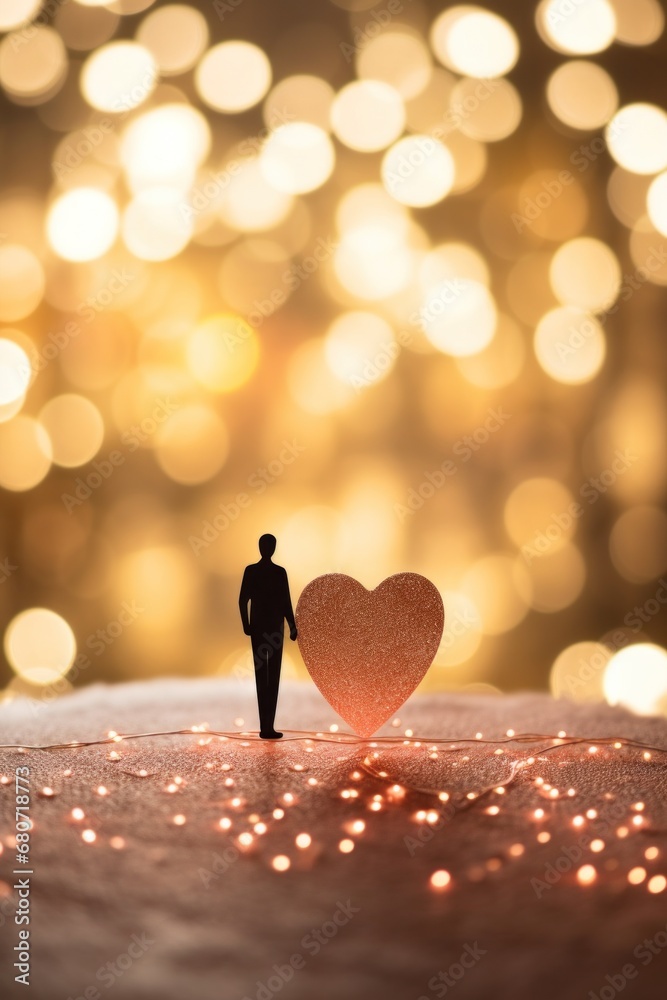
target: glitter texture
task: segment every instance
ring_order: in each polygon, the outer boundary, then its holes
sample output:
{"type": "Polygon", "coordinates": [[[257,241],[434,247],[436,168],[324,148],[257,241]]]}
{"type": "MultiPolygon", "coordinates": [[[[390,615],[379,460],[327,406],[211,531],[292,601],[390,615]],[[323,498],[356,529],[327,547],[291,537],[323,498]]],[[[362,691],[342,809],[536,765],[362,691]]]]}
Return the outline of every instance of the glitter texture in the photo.
{"type": "Polygon", "coordinates": [[[420,575],[406,572],[389,577],[371,592],[353,578],[342,574],[328,574],[315,579],[301,592],[296,611],[299,649],[312,679],[334,710],[362,737],[371,736],[399,709],[424,677],[438,649],[444,626],[444,608],[439,592],[429,580],[420,575]]]}

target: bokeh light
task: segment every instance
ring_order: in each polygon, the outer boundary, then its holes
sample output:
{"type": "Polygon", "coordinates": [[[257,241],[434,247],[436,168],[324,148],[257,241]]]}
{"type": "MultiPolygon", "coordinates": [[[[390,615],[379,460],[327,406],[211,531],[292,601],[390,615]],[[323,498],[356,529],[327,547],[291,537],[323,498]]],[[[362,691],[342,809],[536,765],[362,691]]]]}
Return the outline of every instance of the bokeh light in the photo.
{"type": "Polygon", "coordinates": [[[271,83],[271,66],[264,52],[257,46],[249,42],[233,40],[220,43],[208,50],[197,66],[195,81],[199,94],[204,102],[216,111],[228,113],[239,113],[253,107],[264,97],[271,83]]]}
{"type": "Polygon", "coordinates": [[[514,66],[518,58],[519,44],[515,31],[505,19],[483,8],[467,5],[447,9],[437,18],[431,29],[431,40],[436,56],[448,68],[462,74],[481,78],[498,77],[508,73],[514,66]]]}
{"type": "Polygon", "coordinates": [[[47,25],[34,25],[28,34],[19,33],[6,35],[0,43],[0,84],[10,97],[19,103],[38,104],[54,95],[63,83],[67,70],[67,54],[62,39],[55,29],[47,25]]]}
{"type": "Polygon", "coordinates": [[[590,131],[601,127],[607,123],[617,110],[618,104],[618,92],[613,79],[603,67],[586,60],[572,60],[562,64],[550,77],[547,86],[547,97],[551,110],[564,124],[576,129],[590,131]]]}
{"type": "Polygon", "coordinates": [[[197,484],[211,479],[220,469],[226,460],[229,448],[229,433],[221,417],[210,407],[199,403],[179,408],[168,420],[159,427],[156,436],[157,459],[164,472],[176,482],[184,484],[197,484]]]}
{"type": "Polygon", "coordinates": [[[118,213],[116,205],[112,198],[104,192],[91,188],[78,188],[64,194],[53,203],[47,218],[47,233],[51,246],[64,259],[77,262],[93,260],[103,255],[114,243],[118,229],[118,213]]]}
{"type": "Polygon", "coordinates": [[[554,293],[561,303],[594,312],[604,311],[614,303],[620,291],[622,276],[620,264],[611,248],[602,241],[587,236],[564,243],[555,254],[551,262],[550,275],[551,285],[554,293]]]}
{"type": "Polygon", "coordinates": [[[144,18],[136,32],[136,40],[152,53],[161,74],[167,76],[180,74],[192,68],[201,56],[207,44],[209,35],[207,22],[202,13],[192,7],[182,4],[169,4],[153,11],[144,18]]]}
{"type": "Polygon", "coordinates": [[[38,258],[29,248],[14,244],[8,244],[0,248],[0,321],[13,321],[22,319],[32,313],[41,301],[45,286],[44,271],[38,258]]]}
{"type": "Polygon", "coordinates": [[[568,306],[549,311],[540,321],[535,331],[534,344],[537,360],[545,372],[554,380],[567,384],[577,384],[589,381],[596,376],[603,364],[606,354],[606,342],[602,328],[597,320],[582,309],[572,306],[568,306]]]}
{"type": "MultiPolygon", "coordinates": [[[[448,628],[424,687],[479,691],[546,688],[575,701],[600,701],[618,638],[666,645],[664,616],[657,613],[667,566],[667,415],[662,318],[667,284],[667,106],[660,92],[666,16],[658,0],[536,0],[531,4],[407,4],[387,17],[371,0],[337,0],[319,5],[314,21],[264,0],[230,13],[182,0],[84,0],[48,5],[16,0],[0,9],[0,104],[10,147],[0,188],[0,491],[6,496],[3,551],[16,567],[0,589],[6,625],[21,608],[54,606],[82,642],[133,596],[146,611],[96,665],[101,681],[181,672],[186,661],[206,676],[250,663],[238,619],[238,582],[263,530],[275,531],[295,602],[302,587],[321,572],[348,572],[369,587],[403,569],[427,575],[443,594],[448,628]]],[[[6,662],[3,683],[34,691],[34,683],[6,662]]],[[[666,711],[658,685],[645,697],[642,710],[666,711]]],[[[290,674],[306,677],[297,647],[291,647],[290,674]]],[[[642,678],[641,647],[631,647],[635,677],[642,678]]]]}
{"type": "Polygon", "coordinates": [[[11,4],[4,5],[0,13],[0,31],[8,31],[32,20],[40,10],[41,4],[41,0],[12,0],[11,4]]]}
{"type": "Polygon", "coordinates": [[[605,135],[610,154],[621,167],[638,174],[653,174],[665,169],[667,165],[667,111],[650,103],[635,103],[621,108],[608,124],[605,135]]]}
{"type": "Polygon", "coordinates": [[[22,612],[12,619],[5,632],[4,648],[8,661],[19,676],[34,684],[51,684],[66,674],[73,663],[76,653],[76,641],[71,627],[60,615],[46,608],[32,608],[22,612]]]}
{"type": "Polygon", "coordinates": [[[453,187],[455,175],[455,164],[451,153],[443,143],[426,135],[414,135],[399,140],[388,151],[383,160],[382,167],[382,177],[386,190],[400,203],[414,207],[424,207],[435,204],[442,200],[453,187]]]}
{"type": "Polygon", "coordinates": [[[33,417],[18,415],[7,421],[0,423],[0,487],[13,492],[20,492],[32,489],[45,478],[51,468],[52,448],[47,432],[33,417]]]}
{"type": "Polygon", "coordinates": [[[0,406],[4,407],[23,399],[31,380],[31,367],[29,358],[21,346],[12,340],[2,337],[0,341],[0,406]]]}
{"type": "Polygon", "coordinates": [[[102,47],[89,56],[82,69],[81,84],[83,95],[92,107],[102,111],[122,114],[142,104],[154,90],[158,79],[158,69],[154,57],[146,47],[135,42],[125,41],[113,41],[102,47]]]}
{"type": "Polygon", "coordinates": [[[382,81],[390,85],[405,99],[414,98],[424,90],[432,76],[432,62],[427,46],[419,36],[403,30],[387,30],[368,41],[357,54],[357,69],[359,77],[363,80],[382,81]]]}
{"type": "Polygon", "coordinates": [[[212,391],[223,393],[233,391],[248,381],[257,365],[259,356],[258,338],[251,326],[240,317],[229,314],[219,314],[206,319],[193,330],[188,339],[187,358],[190,369],[199,382],[212,391]]]}
{"type": "Polygon", "coordinates": [[[572,644],[562,651],[554,661],[550,676],[550,688],[554,697],[584,702],[590,701],[597,702],[602,701],[604,697],[603,681],[606,667],[612,655],[612,650],[601,642],[583,641],[572,644]]]}
{"type": "Polygon", "coordinates": [[[359,391],[376,383],[387,377],[394,366],[399,349],[396,343],[392,328],[386,321],[376,314],[359,311],[344,314],[336,319],[329,328],[326,335],[325,352],[327,361],[332,371],[341,381],[359,391]]]}
{"type": "Polygon", "coordinates": [[[667,650],[652,643],[637,643],[620,650],[614,654],[606,668],[603,681],[605,696],[610,705],[620,705],[640,715],[648,715],[657,714],[664,710],[667,697],[667,650]]]}
{"type": "Polygon", "coordinates": [[[349,84],[338,93],[331,107],[331,122],[333,130],[338,139],[352,149],[364,152],[376,151],[387,147],[399,137],[405,125],[405,110],[401,96],[395,88],[386,83],[375,80],[363,80],[349,84]]]}
{"type": "Polygon", "coordinates": [[[83,465],[91,460],[100,449],[104,436],[104,424],[101,414],[95,405],[85,397],[70,393],[54,397],[44,406],[39,415],[39,421],[48,434],[52,449],[52,459],[54,464],[69,468],[83,465]]]}
{"type": "Polygon", "coordinates": [[[420,311],[423,329],[428,339],[436,348],[444,353],[459,357],[473,355],[484,349],[494,336],[497,320],[497,309],[493,298],[487,288],[478,281],[469,279],[448,279],[428,291],[420,311]]]}
{"type": "Polygon", "coordinates": [[[616,30],[616,17],[612,3],[607,0],[581,0],[564,6],[562,0],[542,0],[537,9],[537,24],[542,36],[557,51],[569,54],[591,54],[603,51],[614,41],[616,30]]]}
{"type": "Polygon", "coordinates": [[[278,191],[290,194],[303,194],[321,187],[328,179],[333,171],[335,160],[334,147],[325,131],[316,125],[306,122],[293,122],[280,127],[271,133],[262,150],[260,161],[261,168],[269,183],[278,191]]]}

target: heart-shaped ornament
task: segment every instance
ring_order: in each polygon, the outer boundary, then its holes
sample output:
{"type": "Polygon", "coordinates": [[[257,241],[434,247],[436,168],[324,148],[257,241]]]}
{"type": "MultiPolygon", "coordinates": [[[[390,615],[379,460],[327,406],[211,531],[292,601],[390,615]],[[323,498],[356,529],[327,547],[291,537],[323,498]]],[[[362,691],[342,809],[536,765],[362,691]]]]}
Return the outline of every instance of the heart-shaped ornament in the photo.
{"type": "Polygon", "coordinates": [[[425,675],[438,649],[444,626],[444,606],[438,590],[429,580],[418,574],[406,572],[387,577],[375,590],[369,591],[353,578],[343,574],[328,574],[311,581],[301,593],[296,610],[299,648],[311,677],[332,708],[362,737],[369,737],[379,729],[407,699],[425,675]]]}

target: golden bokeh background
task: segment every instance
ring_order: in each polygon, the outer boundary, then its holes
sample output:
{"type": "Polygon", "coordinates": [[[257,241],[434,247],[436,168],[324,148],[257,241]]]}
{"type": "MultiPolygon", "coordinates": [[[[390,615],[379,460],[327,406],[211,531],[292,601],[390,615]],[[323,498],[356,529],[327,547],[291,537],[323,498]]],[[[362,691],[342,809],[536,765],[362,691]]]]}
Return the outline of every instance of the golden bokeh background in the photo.
{"type": "MultiPolygon", "coordinates": [[[[237,606],[240,577],[263,531],[278,535],[277,560],[288,568],[294,600],[314,575],[347,572],[370,588],[392,573],[410,569],[430,577],[443,594],[447,618],[442,645],[423,687],[485,691],[550,688],[559,697],[608,700],[642,713],[667,712],[667,587],[665,291],[667,284],[667,111],[664,106],[665,14],[658,0],[547,0],[479,6],[405,0],[151,2],[146,0],[13,0],[0,4],[0,492],[0,611],[4,638],[3,697],[26,694],[45,702],[80,684],[178,674],[253,676],[237,606]]],[[[284,675],[306,677],[296,646],[286,645],[284,675]]]]}

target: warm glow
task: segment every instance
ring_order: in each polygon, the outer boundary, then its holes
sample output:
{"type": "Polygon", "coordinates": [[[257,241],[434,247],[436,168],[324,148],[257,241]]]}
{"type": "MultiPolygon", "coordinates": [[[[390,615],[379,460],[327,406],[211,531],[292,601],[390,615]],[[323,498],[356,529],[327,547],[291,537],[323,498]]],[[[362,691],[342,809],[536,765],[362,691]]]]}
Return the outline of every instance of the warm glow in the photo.
{"type": "Polygon", "coordinates": [[[104,192],[93,188],[76,188],[64,194],[53,203],[47,217],[47,235],[52,248],[64,259],[77,262],[93,260],[101,256],[109,250],[116,238],[118,227],[118,210],[112,198],[104,192]]]}
{"type": "Polygon", "coordinates": [[[182,73],[192,68],[200,57],[206,46],[209,34],[206,20],[203,14],[194,8],[183,4],[170,4],[153,11],[143,19],[136,34],[136,40],[152,53],[162,75],[174,75],[182,73]]]}
{"type": "Polygon", "coordinates": [[[576,384],[588,382],[598,374],[606,355],[606,343],[603,330],[598,321],[583,310],[572,305],[549,311],[538,323],[534,338],[535,353],[540,366],[554,380],[567,384],[576,384]]]}
{"type": "Polygon", "coordinates": [[[259,343],[255,331],[240,317],[230,314],[220,314],[207,318],[194,329],[188,340],[187,349],[188,364],[194,376],[207,388],[215,392],[224,393],[233,391],[245,383],[251,376],[257,365],[259,356],[259,343]]]}
{"type": "Polygon", "coordinates": [[[413,135],[402,139],[393,145],[386,153],[382,163],[382,179],[386,189],[397,202],[413,207],[424,207],[438,203],[450,192],[454,183],[455,175],[455,164],[451,153],[443,143],[426,135],[413,135]]]}
{"type": "Polygon", "coordinates": [[[667,171],[654,179],[649,188],[647,198],[647,204],[648,212],[651,222],[655,227],[663,236],[667,236],[667,171]]]}
{"type": "Polygon", "coordinates": [[[499,635],[514,628],[526,617],[531,589],[529,573],[512,556],[503,554],[493,554],[478,560],[465,575],[462,582],[462,588],[469,596],[479,612],[482,632],[489,635],[499,635]]]}
{"type": "Polygon", "coordinates": [[[43,268],[37,256],[26,247],[12,243],[0,247],[0,320],[9,322],[22,319],[32,313],[38,306],[44,293],[45,281],[43,268]]]}
{"type": "Polygon", "coordinates": [[[126,206],[122,220],[122,235],[127,248],[139,259],[151,261],[162,261],[176,256],[188,245],[192,231],[192,225],[186,211],[182,194],[177,188],[157,187],[140,191],[126,206]]]}
{"type": "Polygon", "coordinates": [[[373,313],[359,311],[344,314],[332,323],[326,335],[325,348],[326,359],[333,373],[346,384],[359,391],[384,379],[393,368],[398,352],[392,328],[385,320],[373,313]]]}
{"type": "Polygon", "coordinates": [[[646,103],[636,103],[622,107],[612,119],[607,127],[605,136],[611,156],[622,167],[636,174],[654,174],[667,168],[667,113],[662,108],[646,103]]]}
{"type": "MultiPolygon", "coordinates": [[[[27,34],[20,30],[14,35],[6,35],[0,43],[0,83],[9,96],[27,104],[39,104],[53,96],[61,86],[67,71],[67,53],[61,37],[55,29],[46,25],[34,25],[27,34]]],[[[13,7],[13,0],[3,4],[3,10],[13,7]]]]}
{"type": "Polygon", "coordinates": [[[509,72],[518,60],[519,44],[515,31],[505,19],[491,12],[475,6],[461,6],[448,9],[436,19],[431,30],[431,42],[438,58],[446,67],[464,75],[481,78],[498,77],[509,72]]]}
{"type": "Polygon", "coordinates": [[[51,467],[52,448],[48,435],[40,423],[31,417],[20,415],[0,424],[0,486],[13,491],[24,491],[34,488],[45,478],[51,467]]]}
{"type": "Polygon", "coordinates": [[[563,650],[555,660],[551,669],[550,680],[551,692],[555,698],[566,698],[576,701],[602,701],[604,697],[603,688],[604,671],[612,653],[608,647],[598,642],[585,641],[576,643],[563,650]]]}
{"type": "Polygon", "coordinates": [[[620,291],[622,276],[620,264],[614,252],[602,241],[588,237],[583,237],[571,241],[561,246],[552,259],[550,270],[550,281],[554,293],[561,303],[594,312],[604,311],[614,303],[620,291]]]}
{"type": "Polygon", "coordinates": [[[281,126],[271,133],[264,146],[260,158],[261,169],[269,183],[277,190],[289,194],[303,194],[321,187],[330,177],[335,165],[335,156],[333,144],[324,130],[315,125],[305,122],[295,122],[281,126]]]}
{"type": "Polygon", "coordinates": [[[96,50],[86,61],[81,72],[81,87],[83,95],[91,106],[99,110],[121,114],[139,106],[148,98],[155,88],[158,78],[158,69],[152,53],[144,46],[132,41],[113,41],[96,50]]]}
{"type": "Polygon", "coordinates": [[[42,0],[11,0],[11,3],[3,4],[0,10],[0,31],[8,31],[32,20],[39,12],[42,5],[42,0]]]}
{"type": "Polygon", "coordinates": [[[609,662],[604,675],[604,694],[610,705],[620,705],[640,715],[651,715],[664,713],[667,708],[667,651],[659,646],[647,643],[638,643],[617,651],[609,662]]]}
{"type": "Polygon", "coordinates": [[[376,151],[387,147],[399,137],[405,125],[405,113],[403,101],[398,91],[386,83],[374,80],[363,80],[348,84],[337,95],[331,108],[331,121],[333,130],[338,139],[352,149],[364,152],[376,151]]]}
{"type": "Polygon", "coordinates": [[[208,405],[196,403],[178,408],[158,430],[156,436],[157,459],[164,472],[176,482],[191,485],[209,480],[216,474],[225,462],[229,449],[229,437],[227,429],[220,416],[208,405]]]}
{"type": "Polygon", "coordinates": [[[32,373],[29,358],[23,349],[14,341],[3,338],[0,341],[0,406],[7,406],[23,399],[31,380],[32,373]]]}
{"type": "Polygon", "coordinates": [[[430,342],[441,352],[458,357],[473,355],[484,349],[492,339],[496,328],[497,311],[494,299],[488,289],[477,281],[468,279],[448,280],[431,289],[426,296],[420,310],[421,325],[430,342]]]}
{"type": "Polygon", "coordinates": [[[521,122],[523,107],[519,92],[508,80],[479,81],[475,79],[464,78],[453,88],[450,101],[452,112],[460,120],[459,127],[462,133],[473,139],[485,142],[496,142],[505,139],[515,132],[521,122]]]}
{"type": "Polygon", "coordinates": [[[565,6],[562,0],[542,0],[537,10],[536,17],[540,33],[553,48],[560,52],[576,55],[597,53],[609,47],[614,40],[616,29],[616,19],[612,3],[607,0],[580,0],[565,6]]]}
{"type": "Polygon", "coordinates": [[[88,398],[74,394],[64,394],[52,398],[42,409],[39,415],[39,420],[49,436],[53,452],[52,460],[55,464],[68,468],[84,465],[93,458],[101,447],[104,436],[104,422],[98,409],[88,398]]]}
{"type": "Polygon", "coordinates": [[[381,81],[391,85],[405,99],[413,98],[423,91],[432,75],[432,63],[428,48],[418,36],[399,30],[386,30],[368,41],[357,54],[357,71],[361,79],[381,81]]]}
{"type": "Polygon", "coordinates": [[[550,77],[547,86],[547,97],[551,110],[565,124],[573,128],[589,131],[604,126],[618,109],[618,92],[613,79],[606,70],[594,63],[584,60],[572,60],[562,64],[550,77]]]}
{"type": "MultiPolygon", "coordinates": [[[[133,119],[123,133],[120,149],[120,155],[131,189],[136,192],[148,186],[161,185],[180,189],[185,193],[193,181],[196,169],[207,156],[211,143],[211,134],[209,125],[202,113],[185,104],[174,104],[168,103],[149,110],[133,119]]],[[[183,208],[180,214],[185,224],[191,219],[193,213],[188,210],[188,200],[183,196],[183,208]]]]}
{"type": "Polygon", "coordinates": [[[643,584],[659,577],[667,568],[667,513],[660,508],[642,505],[633,507],[621,514],[612,528],[609,541],[610,554],[615,567],[624,578],[635,584],[643,584]]]}
{"type": "Polygon", "coordinates": [[[18,675],[32,683],[45,685],[52,683],[65,675],[74,661],[76,653],[76,641],[71,628],[61,616],[46,608],[32,608],[22,612],[12,619],[5,632],[4,649],[7,660],[18,675]]]}
{"type": "Polygon", "coordinates": [[[271,66],[265,53],[257,46],[249,42],[233,40],[220,43],[208,50],[197,67],[195,75],[195,85],[202,100],[214,110],[228,113],[238,113],[253,107],[264,97],[271,83],[271,66]]]}

